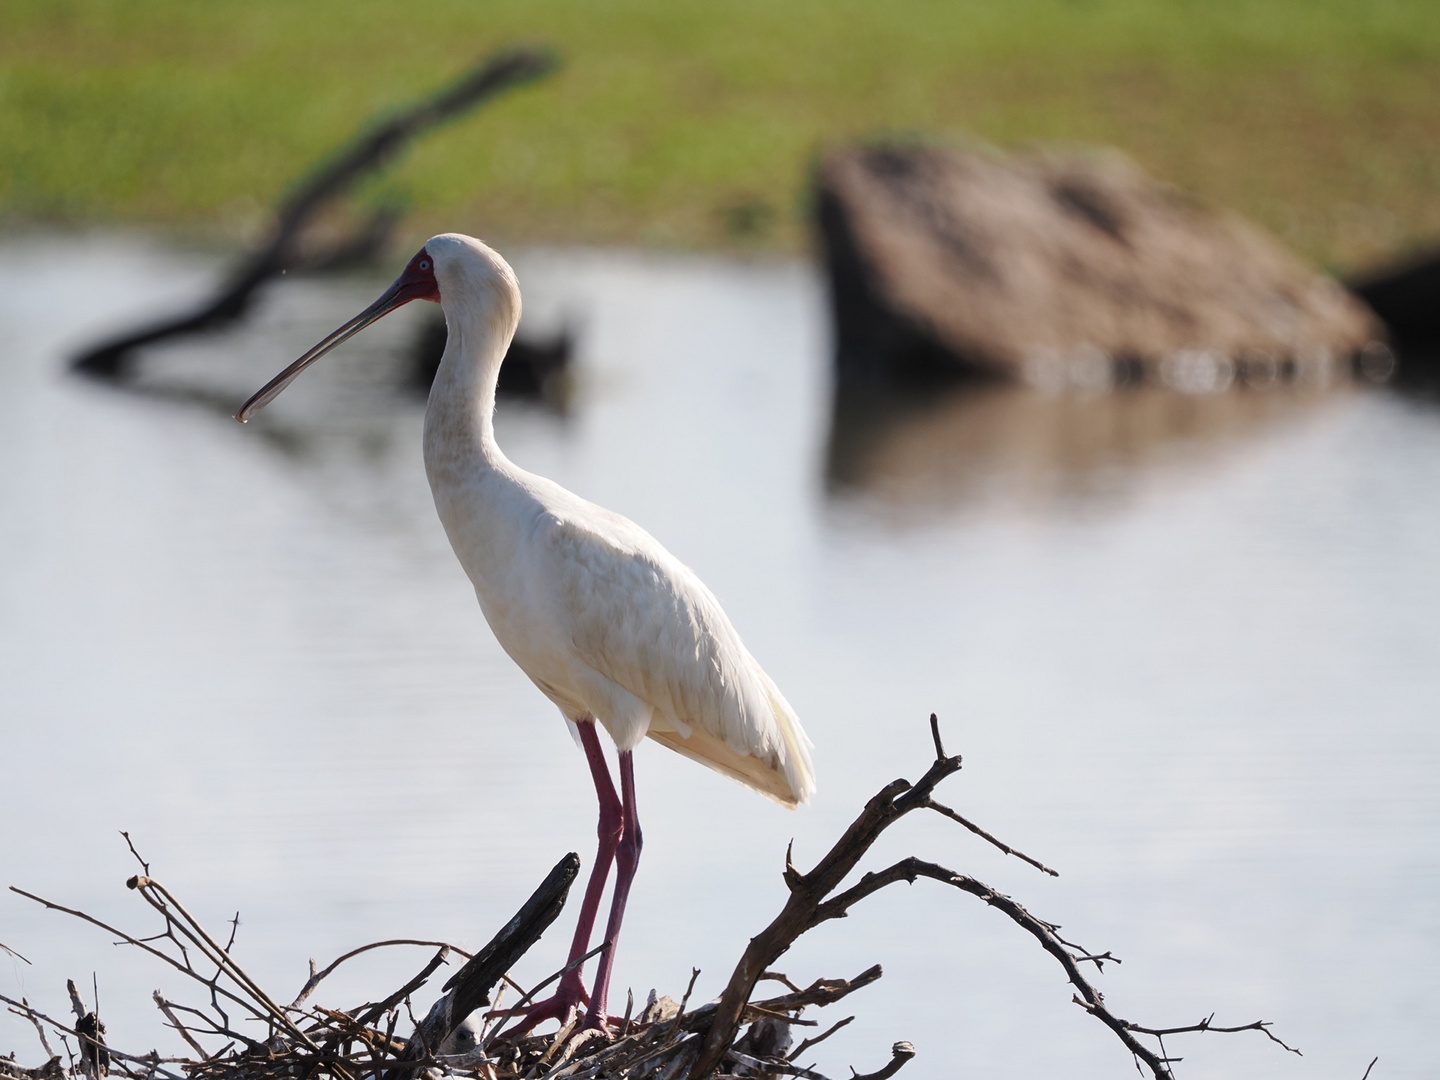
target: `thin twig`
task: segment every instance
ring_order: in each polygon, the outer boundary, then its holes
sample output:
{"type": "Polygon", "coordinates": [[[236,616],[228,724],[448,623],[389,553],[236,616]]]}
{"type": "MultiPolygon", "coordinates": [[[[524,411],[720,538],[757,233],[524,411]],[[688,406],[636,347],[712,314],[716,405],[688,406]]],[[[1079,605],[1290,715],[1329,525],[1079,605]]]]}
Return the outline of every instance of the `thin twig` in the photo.
{"type": "Polygon", "coordinates": [[[139,892],[143,899],[169,920],[170,914],[168,908],[172,906],[182,919],[172,923],[233,980],[259,1003],[282,1028],[314,1050],[319,1049],[288,1015],[233,959],[229,954],[167,889],[157,880],[144,875],[136,875],[127,881],[128,887],[139,892]],[[152,891],[160,898],[151,895],[152,891]]]}
{"type": "Polygon", "coordinates": [[[139,853],[131,839],[130,834],[124,830],[120,830],[120,834],[125,840],[132,855],[140,865],[142,869],[142,873],[148,876],[150,873],[150,865],[139,853]]]}
{"type": "Polygon", "coordinates": [[[837,1022],[822,1033],[812,1038],[808,1038],[800,1043],[793,1052],[787,1055],[787,1059],[792,1061],[798,1058],[804,1051],[827,1039],[836,1032],[852,1023],[856,1017],[852,1015],[837,1022]]]}
{"type": "MultiPolygon", "coordinates": [[[[49,1016],[4,995],[0,995],[0,1001],[23,1010],[25,1014],[33,1015],[59,1032],[68,1034],[83,1042],[87,1038],[73,1028],[59,1022],[49,1016]]],[[[113,1049],[108,1049],[111,1056],[122,1060],[144,1065],[148,1067],[154,1066],[155,1070],[171,1080],[188,1080],[183,1075],[164,1069],[160,1069],[154,1057],[130,1055],[113,1049]]]]}
{"type": "Polygon", "coordinates": [[[207,1051],[195,1040],[187,1026],[181,1022],[159,990],[153,992],[153,1000],[158,1008],[189,1046],[199,1054],[202,1061],[209,1057],[207,1051]]]}
{"type": "Polygon", "coordinates": [[[1129,1030],[1158,1037],[1177,1034],[1206,1032],[1233,1033],[1248,1031],[1259,1031],[1285,1050],[1298,1056],[1304,1056],[1300,1050],[1290,1046],[1270,1031],[1271,1021],[1255,1021],[1247,1024],[1229,1027],[1217,1026],[1213,1024],[1213,1013],[1211,1016],[1195,1024],[1162,1029],[1154,1029],[1135,1024],[1128,1024],[1129,1030]]]}
{"type": "Polygon", "coordinates": [[[55,1054],[47,1039],[43,1026],[36,1018],[30,1007],[27,999],[21,998],[23,1015],[30,1020],[36,1031],[42,1046],[48,1059],[55,1058],[55,1054]]]}
{"type": "Polygon", "coordinates": [[[265,1014],[252,1003],[221,987],[214,986],[192,968],[147,943],[81,911],[53,902],[15,886],[9,886],[11,891],[41,904],[48,909],[60,911],[94,925],[119,938],[124,943],[135,946],[156,957],[187,976],[207,986],[212,990],[250,1012],[257,1019],[266,1019],[265,1014]]]}
{"type": "Polygon", "coordinates": [[[977,825],[967,819],[949,807],[933,799],[927,799],[925,806],[960,824],[1004,853],[1015,857],[1053,877],[1058,877],[1059,873],[1033,858],[1008,845],[977,825]]]}
{"type": "Polygon", "coordinates": [[[450,943],[439,941],[416,939],[390,939],[363,945],[342,955],[323,969],[315,971],[312,964],[312,974],[289,1008],[299,1008],[318,986],[320,982],[331,974],[343,963],[365,952],[383,947],[402,946],[414,946],[443,948],[462,956],[467,960],[472,959],[472,954],[450,943]]]}
{"type": "Polygon", "coordinates": [[[910,1060],[915,1056],[915,1050],[912,1044],[908,1042],[902,1041],[893,1044],[891,1061],[881,1069],[869,1074],[858,1074],[852,1068],[852,1075],[851,1080],[887,1080],[894,1075],[910,1060]]]}

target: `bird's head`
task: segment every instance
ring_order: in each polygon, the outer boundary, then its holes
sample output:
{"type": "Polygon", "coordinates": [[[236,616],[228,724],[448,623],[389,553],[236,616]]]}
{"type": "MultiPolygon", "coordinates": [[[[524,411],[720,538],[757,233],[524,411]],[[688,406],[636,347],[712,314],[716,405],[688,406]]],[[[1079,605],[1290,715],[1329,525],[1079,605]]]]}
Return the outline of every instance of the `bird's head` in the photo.
{"type": "Polygon", "coordinates": [[[498,253],[474,238],[449,232],[432,237],[411,259],[402,273],[373,304],[320,341],[252,396],[235,415],[243,424],[276,398],[296,377],[319,358],[388,313],[413,300],[427,300],[441,303],[448,316],[463,313],[472,319],[478,318],[486,329],[506,335],[506,342],[518,323],[521,299],[514,271],[498,253]]]}

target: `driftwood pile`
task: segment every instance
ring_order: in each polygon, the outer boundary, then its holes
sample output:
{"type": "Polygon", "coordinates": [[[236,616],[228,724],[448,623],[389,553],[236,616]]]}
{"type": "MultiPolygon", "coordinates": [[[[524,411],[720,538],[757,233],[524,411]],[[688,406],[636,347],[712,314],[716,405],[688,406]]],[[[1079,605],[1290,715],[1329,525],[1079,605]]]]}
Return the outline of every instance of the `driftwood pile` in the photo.
{"type": "Polygon", "coordinates": [[[818,222],[830,280],[840,376],[866,380],[950,371],[1011,379],[1051,389],[1105,390],[1118,383],[1149,382],[1194,394],[1247,383],[1264,387],[1289,379],[1325,384],[1359,367],[1372,376],[1389,360],[1384,327],[1364,303],[1237,216],[1203,207],[1112,151],[1049,150],[1011,156],[992,149],[907,143],[843,148],[822,161],[817,177],[818,222]]]}
{"type": "MultiPolygon", "coordinates": [[[[32,1022],[45,1058],[35,1066],[0,1057],[2,1080],[98,1080],[108,1074],[139,1080],[430,1080],[450,1076],[490,1080],[702,1080],[711,1076],[824,1078],[807,1064],[809,1050],[854,1019],[846,1017],[823,1028],[805,1012],[832,1004],[882,977],[878,964],[850,979],[820,979],[802,988],[771,967],[800,936],[889,885],[925,878],[976,897],[1020,927],[1060,964],[1074,992],[1073,1001],[1112,1031],[1142,1070],[1159,1080],[1174,1077],[1164,1039],[1181,1033],[1258,1031],[1290,1052],[1263,1021],[1221,1028],[1211,1018],[1171,1028],[1145,1027],[1114,1014],[1084,971],[1119,962],[1108,952],[1095,953],[1061,937],[1058,926],[1036,917],[1013,899],[968,876],[913,856],[864,875],[847,888],[840,887],[884,831],[913,810],[932,810],[1048,875],[1056,872],[1005,844],[933,797],[936,786],[961,768],[961,757],[946,755],[934,716],[930,717],[936,760],[918,781],[895,780],[873,797],[831,850],[806,874],[795,868],[787,852],[784,875],[790,896],[779,915],[751,941],[718,1001],[692,1007],[688,988],[679,1002],[653,994],[637,1012],[633,999],[608,1031],[586,1029],[574,1021],[549,1034],[516,1033],[506,1025],[564,970],[524,991],[506,974],[557,917],[581,863],[574,853],[564,856],[513,919],[474,956],[448,944],[425,941],[383,941],[363,946],[312,972],[294,999],[285,1006],[256,983],[233,957],[234,925],[225,944],[208,932],[135,853],[143,871],[128,882],[160,919],[158,929],[135,935],[13,886],[18,894],[90,923],[181,974],[200,995],[189,1003],[154,994],[165,1023],[189,1048],[185,1057],[122,1050],[106,1043],[104,1025],[69,984],[74,1020],[61,1020],[22,1001],[0,996],[10,1011],[32,1022]],[[311,1003],[318,986],[342,964],[369,949],[406,945],[437,948],[429,962],[405,984],[371,1002],[344,1010],[311,1003]],[[466,958],[420,1021],[411,1010],[416,995],[454,955],[466,958]],[[760,983],[779,983],[786,992],[755,999],[760,983]],[[794,1046],[793,1028],[815,1029],[794,1046]],[[519,994],[507,1008],[506,991],[519,994]]],[[[887,1065],[850,1080],[888,1080],[916,1053],[908,1042],[895,1043],[887,1065]]]]}

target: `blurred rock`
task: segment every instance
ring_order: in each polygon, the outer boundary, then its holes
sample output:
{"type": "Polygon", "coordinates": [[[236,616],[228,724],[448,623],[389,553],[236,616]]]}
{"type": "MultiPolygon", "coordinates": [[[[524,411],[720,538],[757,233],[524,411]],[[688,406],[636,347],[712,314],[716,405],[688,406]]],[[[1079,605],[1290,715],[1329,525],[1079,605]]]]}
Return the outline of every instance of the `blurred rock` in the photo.
{"type": "Polygon", "coordinates": [[[1102,392],[1120,383],[1151,382],[1193,394],[1293,380],[1323,385],[1349,375],[1365,347],[1384,341],[1385,328],[1365,304],[1238,216],[1205,208],[1113,152],[1062,150],[1010,156],[993,150],[906,144],[841,149],[824,160],[818,172],[818,217],[829,271],[840,375],[863,380],[966,374],[1025,381],[1045,389],[1102,392]]]}

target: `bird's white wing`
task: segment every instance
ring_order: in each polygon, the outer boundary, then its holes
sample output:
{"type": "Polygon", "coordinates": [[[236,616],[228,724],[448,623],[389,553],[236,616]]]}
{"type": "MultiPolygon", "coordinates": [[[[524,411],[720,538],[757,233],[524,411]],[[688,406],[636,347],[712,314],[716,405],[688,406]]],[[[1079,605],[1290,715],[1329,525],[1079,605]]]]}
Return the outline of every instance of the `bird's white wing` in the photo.
{"type": "Polygon", "coordinates": [[[739,780],[790,806],[807,799],[815,784],[806,737],[794,713],[773,682],[750,655],[715,598],[698,577],[632,521],[586,503],[581,514],[548,514],[541,526],[548,575],[576,656],[597,674],[618,685],[654,713],[635,730],[618,730],[624,718],[599,716],[622,746],[635,744],[644,734],[739,780]]]}

